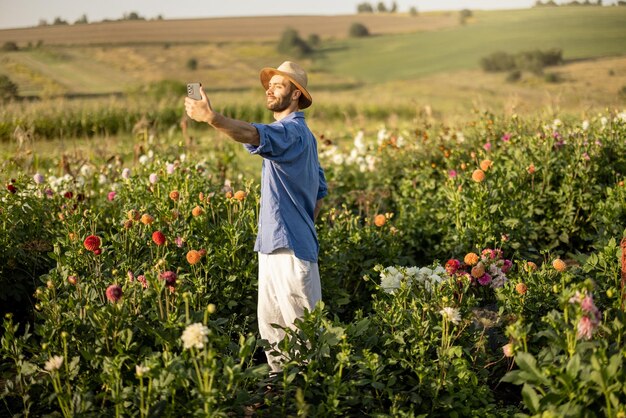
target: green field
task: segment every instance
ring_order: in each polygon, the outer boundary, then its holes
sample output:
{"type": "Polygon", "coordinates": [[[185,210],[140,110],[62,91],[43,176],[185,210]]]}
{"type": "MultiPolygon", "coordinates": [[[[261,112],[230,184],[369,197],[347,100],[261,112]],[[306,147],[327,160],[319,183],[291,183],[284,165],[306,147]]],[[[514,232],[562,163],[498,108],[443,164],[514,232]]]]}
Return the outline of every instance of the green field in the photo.
{"type": "Polygon", "coordinates": [[[475,12],[474,17],[467,25],[439,31],[340,41],[330,44],[321,65],[336,74],[349,74],[357,79],[369,82],[381,82],[400,79],[406,80],[442,72],[478,68],[481,58],[497,51],[505,51],[510,53],[540,49],[561,48],[565,60],[573,60],[625,55],[626,51],[626,7],[609,7],[599,8],[561,7],[506,11],[491,11],[475,12]]]}

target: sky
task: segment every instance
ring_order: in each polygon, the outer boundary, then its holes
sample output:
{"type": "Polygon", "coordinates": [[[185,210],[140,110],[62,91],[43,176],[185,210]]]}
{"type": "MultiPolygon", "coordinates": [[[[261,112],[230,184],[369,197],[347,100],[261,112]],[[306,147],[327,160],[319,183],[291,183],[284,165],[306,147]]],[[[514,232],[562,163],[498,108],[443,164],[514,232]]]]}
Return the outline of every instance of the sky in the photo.
{"type": "MultiPolygon", "coordinates": [[[[90,22],[106,19],[117,19],[131,12],[137,12],[140,16],[150,19],[160,15],[165,19],[244,16],[281,15],[306,15],[315,14],[330,15],[355,13],[359,3],[369,3],[375,7],[380,0],[229,0],[0,0],[0,29],[36,26],[42,19],[51,24],[57,16],[71,24],[84,14],[90,22]]],[[[395,0],[399,12],[406,12],[412,7],[416,7],[418,11],[476,9],[504,9],[527,8],[534,4],[535,0],[395,0]]],[[[393,0],[382,0],[387,7],[391,7],[393,0]]]]}

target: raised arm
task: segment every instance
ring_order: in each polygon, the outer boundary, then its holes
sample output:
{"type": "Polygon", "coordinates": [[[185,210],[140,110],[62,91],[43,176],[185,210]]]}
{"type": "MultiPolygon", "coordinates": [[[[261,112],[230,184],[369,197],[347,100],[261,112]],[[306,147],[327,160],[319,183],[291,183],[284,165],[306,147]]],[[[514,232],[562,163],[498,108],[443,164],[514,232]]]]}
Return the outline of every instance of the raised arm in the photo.
{"type": "Polygon", "coordinates": [[[258,146],[260,143],[260,138],[257,130],[251,123],[229,118],[213,110],[211,104],[202,87],[200,89],[202,100],[195,100],[188,97],[185,100],[185,109],[188,116],[195,121],[207,123],[237,142],[258,146]]]}

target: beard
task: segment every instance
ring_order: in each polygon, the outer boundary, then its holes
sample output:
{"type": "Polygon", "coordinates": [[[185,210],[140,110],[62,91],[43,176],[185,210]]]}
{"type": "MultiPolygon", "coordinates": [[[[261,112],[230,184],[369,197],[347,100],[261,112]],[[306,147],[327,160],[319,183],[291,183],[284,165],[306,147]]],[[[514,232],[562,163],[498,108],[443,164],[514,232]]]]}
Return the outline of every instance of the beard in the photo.
{"type": "Polygon", "coordinates": [[[277,97],[275,96],[271,97],[267,97],[266,101],[266,105],[267,109],[276,112],[281,112],[288,108],[290,104],[290,94],[284,97],[277,97]]]}

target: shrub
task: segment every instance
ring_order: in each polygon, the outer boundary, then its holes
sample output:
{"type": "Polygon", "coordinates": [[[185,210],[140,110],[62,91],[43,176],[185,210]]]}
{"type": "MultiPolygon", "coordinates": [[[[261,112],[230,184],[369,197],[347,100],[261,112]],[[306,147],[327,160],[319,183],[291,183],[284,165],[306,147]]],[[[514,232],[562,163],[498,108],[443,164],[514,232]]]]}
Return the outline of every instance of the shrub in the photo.
{"type": "Polygon", "coordinates": [[[557,48],[544,51],[537,50],[531,51],[523,51],[513,55],[506,52],[500,51],[495,52],[481,59],[481,66],[484,71],[508,71],[515,69],[526,71],[530,71],[536,74],[542,74],[544,67],[559,65],[563,62],[562,54],[562,50],[557,48]]]}
{"type": "Polygon", "coordinates": [[[0,75],[0,102],[8,101],[17,97],[18,95],[18,86],[14,83],[11,80],[8,76],[4,75],[0,75]]]}
{"type": "Polygon", "coordinates": [[[358,5],[357,6],[357,13],[373,13],[374,9],[372,5],[369,3],[365,2],[358,5]]]}
{"type": "Polygon", "coordinates": [[[416,16],[418,15],[418,11],[416,7],[414,7],[414,6],[410,8],[409,11],[410,16],[416,16]]]}
{"type": "Polygon", "coordinates": [[[501,51],[497,51],[488,56],[481,59],[481,66],[484,71],[491,72],[495,72],[508,71],[512,70],[516,67],[515,62],[512,56],[505,52],[501,51]]]}
{"type": "Polygon", "coordinates": [[[509,82],[516,82],[520,80],[522,74],[520,70],[513,70],[509,72],[506,78],[506,81],[509,82]]]}
{"type": "Polygon", "coordinates": [[[546,82],[551,83],[557,83],[562,81],[562,78],[560,74],[552,72],[545,74],[544,79],[546,82]]]}
{"type": "Polygon", "coordinates": [[[2,51],[17,51],[20,49],[19,48],[16,42],[12,41],[6,41],[3,45],[2,47],[2,51]]]}
{"type": "Polygon", "coordinates": [[[292,28],[287,28],[282,34],[277,47],[278,52],[289,55],[293,55],[297,57],[303,57],[308,55],[314,51],[309,44],[301,38],[296,30],[292,28]]]}
{"type": "Polygon", "coordinates": [[[186,66],[188,69],[193,71],[197,69],[198,65],[198,62],[196,58],[191,58],[189,59],[188,60],[186,66]]]}
{"type": "Polygon", "coordinates": [[[361,23],[355,22],[350,27],[349,32],[349,36],[352,37],[366,37],[370,35],[369,31],[365,25],[361,23]]]}

